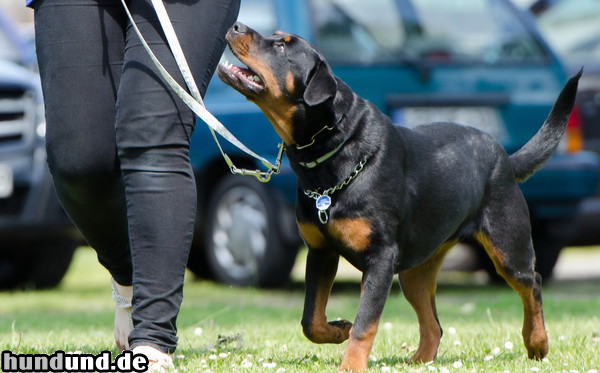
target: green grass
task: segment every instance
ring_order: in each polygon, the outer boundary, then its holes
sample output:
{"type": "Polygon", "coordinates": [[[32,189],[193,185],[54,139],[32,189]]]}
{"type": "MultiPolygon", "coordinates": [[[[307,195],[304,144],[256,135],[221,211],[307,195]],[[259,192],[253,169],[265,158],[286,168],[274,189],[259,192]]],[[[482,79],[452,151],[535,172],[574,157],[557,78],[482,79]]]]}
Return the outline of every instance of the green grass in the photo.
{"type": "MultiPolygon", "coordinates": [[[[443,275],[438,294],[438,311],[445,331],[437,361],[429,365],[407,365],[406,361],[418,344],[418,328],[415,315],[395,284],[386,306],[372,353],[369,371],[412,372],[594,372],[600,369],[600,286],[598,281],[558,282],[546,287],[544,294],[545,314],[551,349],[549,356],[542,362],[528,360],[521,340],[522,306],[517,294],[505,287],[490,287],[479,284],[472,275],[458,277],[443,275]]],[[[188,275],[184,302],[178,322],[180,342],[175,361],[179,372],[336,372],[346,345],[315,345],[305,339],[299,327],[304,293],[299,281],[288,289],[276,291],[234,288],[206,282],[193,281],[188,275]]],[[[52,353],[57,350],[78,351],[95,354],[107,349],[115,352],[112,336],[113,303],[111,299],[108,273],[97,264],[93,251],[79,248],[69,273],[59,288],[51,291],[0,293],[0,350],[11,350],[15,353],[52,353]]],[[[353,274],[344,276],[343,284],[337,284],[330,300],[328,315],[330,319],[341,317],[353,320],[359,296],[358,282],[353,274]]]]}

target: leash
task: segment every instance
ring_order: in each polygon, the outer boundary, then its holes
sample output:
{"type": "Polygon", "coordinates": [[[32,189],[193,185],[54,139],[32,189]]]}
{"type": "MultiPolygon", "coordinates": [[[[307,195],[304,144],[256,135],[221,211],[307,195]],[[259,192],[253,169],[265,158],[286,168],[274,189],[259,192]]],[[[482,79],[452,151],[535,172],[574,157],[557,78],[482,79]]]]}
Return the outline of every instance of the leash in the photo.
{"type": "Polygon", "coordinates": [[[191,95],[180,85],[174,79],[159,61],[149,46],[134,20],[124,0],[121,1],[132,26],[157,69],[170,87],[195,114],[207,124],[220,151],[231,172],[234,174],[255,176],[261,182],[268,182],[272,175],[280,173],[281,161],[285,147],[283,142],[278,145],[279,150],[275,165],[271,164],[268,160],[252,151],[240,141],[206,109],[176,34],[162,0],[152,0],[153,6],[165,34],[169,46],[191,95]],[[220,145],[216,132],[245,153],[262,162],[268,171],[241,169],[236,167],[220,145]]]}

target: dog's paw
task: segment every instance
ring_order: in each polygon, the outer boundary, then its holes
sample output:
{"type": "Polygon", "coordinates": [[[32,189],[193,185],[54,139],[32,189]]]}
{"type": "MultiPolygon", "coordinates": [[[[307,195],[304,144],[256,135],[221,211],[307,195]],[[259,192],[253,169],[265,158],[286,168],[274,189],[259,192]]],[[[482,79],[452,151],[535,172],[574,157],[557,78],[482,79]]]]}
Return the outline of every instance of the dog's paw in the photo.
{"type": "Polygon", "coordinates": [[[540,342],[535,345],[530,345],[526,346],[528,354],[529,359],[536,360],[540,360],[544,359],[547,355],[549,351],[548,341],[546,340],[540,342]]]}
{"type": "Polygon", "coordinates": [[[304,326],[303,331],[306,337],[314,343],[329,343],[338,344],[346,341],[349,337],[352,326],[352,323],[346,320],[341,319],[325,323],[316,323],[304,326]]]}
{"type": "Polygon", "coordinates": [[[339,330],[335,333],[336,335],[336,342],[334,343],[340,343],[348,339],[350,335],[350,331],[352,327],[352,323],[350,321],[343,319],[338,319],[340,320],[336,320],[328,322],[328,325],[334,327],[339,330]]]}
{"type": "Polygon", "coordinates": [[[523,337],[526,349],[527,349],[529,359],[537,360],[541,360],[546,357],[549,351],[549,346],[547,334],[544,328],[536,328],[532,330],[526,329],[524,326],[523,333],[523,337]]]}
{"type": "Polygon", "coordinates": [[[366,371],[368,368],[367,364],[363,363],[359,364],[353,364],[345,360],[344,360],[338,368],[339,371],[344,372],[359,372],[366,371]]]}

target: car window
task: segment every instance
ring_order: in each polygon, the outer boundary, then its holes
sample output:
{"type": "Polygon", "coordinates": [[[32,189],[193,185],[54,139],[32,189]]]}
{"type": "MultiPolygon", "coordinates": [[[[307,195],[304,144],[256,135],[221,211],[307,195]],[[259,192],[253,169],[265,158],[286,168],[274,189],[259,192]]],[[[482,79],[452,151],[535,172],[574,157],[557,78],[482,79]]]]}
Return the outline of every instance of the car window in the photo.
{"type": "Polygon", "coordinates": [[[548,41],[557,51],[564,58],[574,62],[596,61],[600,59],[600,1],[596,0],[570,0],[558,2],[541,14],[538,19],[540,28],[542,30],[548,41]]]}
{"type": "Polygon", "coordinates": [[[394,0],[313,0],[311,9],[316,30],[316,41],[320,49],[329,60],[336,61],[365,63],[395,60],[395,56],[406,40],[405,28],[400,17],[394,0]]]}
{"type": "Polygon", "coordinates": [[[273,0],[243,0],[241,2],[238,20],[251,27],[261,33],[267,35],[271,35],[276,31],[277,21],[273,0]]]}
{"type": "Polygon", "coordinates": [[[389,63],[404,58],[427,60],[433,62],[519,62],[547,57],[543,49],[503,0],[369,0],[311,0],[317,44],[326,57],[332,61],[344,63],[389,63]]]}
{"type": "MultiPolygon", "coordinates": [[[[277,23],[275,8],[272,0],[242,0],[240,6],[240,11],[238,16],[238,20],[264,35],[271,35],[276,31],[277,23]]],[[[236,61],[237,59],[230,50],[229,48],[226,48],[221,58],[221,62],[226,61],[236,61]]]]}

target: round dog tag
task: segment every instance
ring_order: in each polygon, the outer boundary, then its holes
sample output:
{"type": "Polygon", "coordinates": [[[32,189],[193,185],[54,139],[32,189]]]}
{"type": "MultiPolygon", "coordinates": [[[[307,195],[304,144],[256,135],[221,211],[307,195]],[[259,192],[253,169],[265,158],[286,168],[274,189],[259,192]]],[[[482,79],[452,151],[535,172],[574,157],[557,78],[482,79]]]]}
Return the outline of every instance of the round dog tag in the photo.
{"type": "Polygon", "coordinates": [[[327,210],[330,207],[331,203],[331,199],[330,197],[326,195],[321,195],[316,201],[316,208],[321,211],[327,210]]]}

